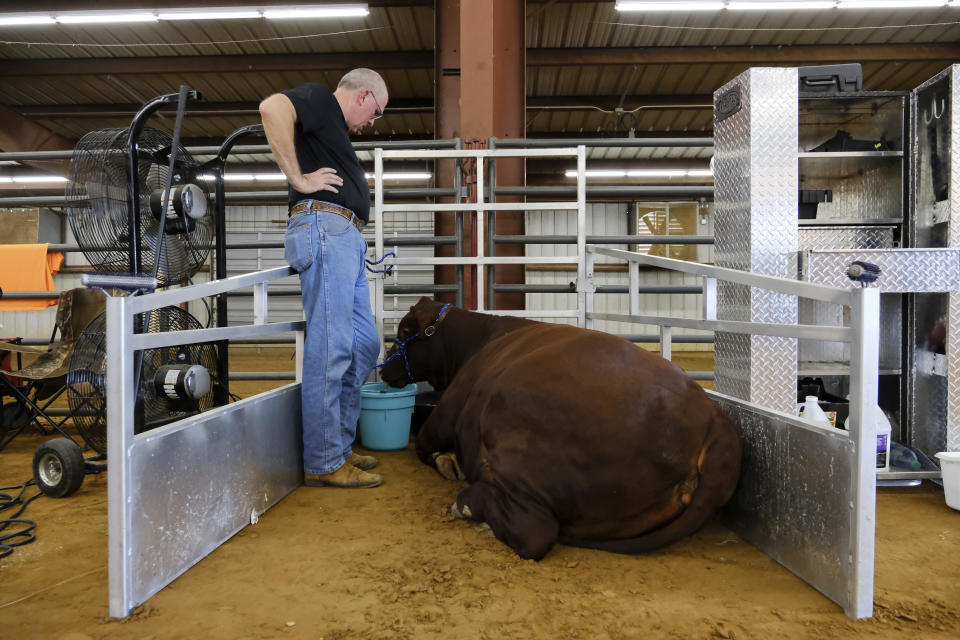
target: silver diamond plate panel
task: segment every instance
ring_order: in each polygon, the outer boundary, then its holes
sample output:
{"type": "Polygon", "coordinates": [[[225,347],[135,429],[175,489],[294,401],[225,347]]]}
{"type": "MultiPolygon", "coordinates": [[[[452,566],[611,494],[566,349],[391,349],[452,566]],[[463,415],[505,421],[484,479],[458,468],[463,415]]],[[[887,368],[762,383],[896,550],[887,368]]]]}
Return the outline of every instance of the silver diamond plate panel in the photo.
{"type": "Polygon", "coordinates": [[[912,172],[911,185],[913,208],[910,223],[911,247],[960,247],[960,133],[960,64],[954,64],[915,89],[912,98],[912,172]],[[937,144],[941,157],[946,159],[949,171],[946,202],[935,203],[931,162],[931,146],[937,144]],[[934,209],[944,209],[944,214],[940,214],[934,209]],[[942,224],[941,219],[948,223],[942,224]]]}
{"type": "Polygon", "coordinates": [[[798,234],[798,250],[811,250],[866,249],[894,248],[894,226],[816,226],[814,227],[800,227],[798,234]]]}
{"type": "MultiPolygon", "coordinates": [[[[754,68],[746,71],[715,92],[715,99],[733,89],[740,89],[741,111],[714,124],[715,156],[715,254],[717,266],[785,277],[795,277],[789,266],[789,257],[797,248],[797,188],[798,110],[797,71],[793,68],[754,68]]],[[[791,411],[795,403],[797,346],[795,340],[762,336],[734,336],[719,332],[715,342],[717,391],[778,410],[791,411]]],[[[720,282],[718,288],[718,318],[762,322],[797,323],[796,297],[720,282]]]]}
{"type": "Polygon", "coordinates": [[[808,251],[801,252],[801,278],[814,283],[838,287],[848,287],[852,285],[846,274],[848,266],[855,261],[863,261],[880,266],[881,273],[877,280],[867,286],[879,288],[882,292],[946,292],[960,289],[960,249],[889,249],[883,250],[808,251]]]}
{"type": "Polygon", "coordinates": [[[911,416],[909,438],[910,444],[924,452],[929,457],[945,448],[946,440],[948,403],[947,398],[949,376],[936,375],[917,364],[937,350],[931,339],[938,322],[945,321],[948,311],[947,296],[942,294],[916,294],[913,299],[915,326],[913,341],[914,349],[911,355],[909,385],[911,416]]]}
{"type": "Polygon", "coordinates": [[[743,445],[742,472],[736,492],[722,512],[722,518],[732,530],[846,609],[851,606],[852,581],[856,579],[850,560],[855,551],[851,546],[854,523],[850,507],[856,497],[850,483],[850,469],[855,466],[852,445],[842,431],[833,433],[801,427],[782,418],[749,409],[735,402],[712,395],[715,401],[740,428],[743,445]]]}
{"type": "MultiPolygon", "coordinates": [[[[880,304],[880,332],[879,369],[887,371],[901,369],[902,319],[902,295],[895,293],[882,293],[880,304]]],[[[823,370],[823,364],[837,365],[831,368],[849,368],[850,344],[810,340],[799,340],[799,356],[802,370],[823,370]]],[[[799,304],[799,320],[801,324],[813,324],[825,326],[849,326],[849,320],[842,306],[805,299],[800,299],[799,304]]]]}
{"type": "Polygon", "coordinates": [[[820,220],[834,218],[860,218],[864,219],[887,218],[899,218],[903,216],[902,205],[903,194],[902,190],[903,174],[901,157],[873,157],[860,159],[847,158],[835,159],[822,158],[801,159],[801,172],[811,163],[824,164],[823,177],[804,177],[803,189],[832,189],[832,201],[818,204],[816,219],[820,220]]]}
{"type": "MultiPolygon", "coordinates": [[[[913,169],[911,182],[912,214],[908,232],[912,247],[960,247],[960,65],[954,64],[918,87],[913,93],[911,101],[912,111],[913,169]],[[931,146],[936,145],[949,170],[946,199],[937,203],[934,195],[931,162],[931,146]]],[[[915,359],[931,346],[926,338],[936,323],[946,320],[947,332],[945,346],[947,361],[947,376],[931,376],[912,367],[907,387],[912,420],[911,443],[929,455],[941,450],[960,451],[960,293],[955,291],[941,296],[916,296],[912,307],[913,313],[908,322],[913,343],[919,353],[912,354],[915,359]]]]}
{"type": "MultiPolygon", "coordinates": [[[[866,249],[893,248],[895,226],[821,226],[799,228],[799,246],[801,250],[825,251],[847,249],[866,249]]],[[[900,369],[901,320],[900,298],[885,293],[881,298],[881,328],[880,355],[881,369],[900,369]]],[[[850,349],[848,344],[806,340],[800,340],[798,349],[802,370],[820,363],[833,363],[848,366],[850,349]]],[[[814,324],[828,326],[844,326],[844,310],[842,306],[804,299],[799,300],[799,320],[801,324],[814,324]]],[[[851,286],[848,281],[844,286],[851,286]]]]}
{"type": "Polygon", "coordinates": [[[948,301],[947,341],[946,350],[948,359],[946,433],[946,451],[960,451],[960,293],[955,292],[947,295],[948,301]]]}
{"type": "MultiPolygon", "coordinates": [[[[830,326],[844,326],[844,306],[806,299],[800,299],[798,307],[799,323],[804,324],[830,326]]],[[[800,363],[825,362],[849,362],[849,346],[845,343],[827,342],[816,340],[799,340],[798,352],[800,363]]]]}
{"type": "Polygon", "coordinates": [[[909,94],[905,92],[887,92],[882,96],[875,94],[869,96],[844,94],[833,96],[803,96],[800,100],[800,151],[808,152],[835,136],[839,130],[847,131],[856,140],[878,140],[882,137],[896,149],[902,149],[903,138],[910,133],[903,131],[903,112],[908,106],[909,94]]]}

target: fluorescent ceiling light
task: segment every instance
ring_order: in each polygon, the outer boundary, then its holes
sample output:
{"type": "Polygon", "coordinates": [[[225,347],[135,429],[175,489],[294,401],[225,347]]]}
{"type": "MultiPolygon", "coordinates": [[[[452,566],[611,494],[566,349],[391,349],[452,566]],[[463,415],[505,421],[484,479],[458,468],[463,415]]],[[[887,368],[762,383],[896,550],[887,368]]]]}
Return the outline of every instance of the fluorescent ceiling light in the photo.
{"type": "Polygon", "coordinates": [[[228,173],[224,174],[224,181],[268,182],[286,181],[286,176],[282,173],[247,174],[237,173],[228,173]]]}
{"type": "Polygon", "coordinates": [[[245,10],[228,8],[193,9],[178,9],[158,12],[157,17],[161,20],[199,20],[218,19],[222,20],[235,19],[243,19],[258,18],[262,17],[260,10],[255,9],[245,10]]]}
{"type": "Polygon", "coordinates": [[[0,183],[9,184],[9,183],[24,184],[60,183],[67,182],[67,178],[59,176],[34,176],[22,175],[24,176],[0,177],[0,183]]]}
{"type": "MultiPolygon", "coordinates": [[[[585,170],[585,177],[609,178],[626,177],[626,170],[585,170]]],[[[577,174],[576,170],[567,170],[565,173],[566,177],[576,177],[577,174]]]]}
{"type": "Polygon", "coordinates": [[[688,0],[666,1],[620,0],[615,7],[618,11],[639,11],[652,12],[675,11],[716,11],[721,10],[725,7],[723,0],[700,0],[696,1],[688,0]]]}
{"type": "Polygon", "coordinates": [[[727,5],[727,10],[801,10],[824,9],[833,9],[836,5],[836,0],[731,0],[727,5]]]}
{"type": "Polygon", "coordinates": [[[9,14],[5,16],[0,16],[0,26],[28,25],[45,24],[51,24],[55,23],[54,17],[47,15],[9,14]]]}
{"type": "Polygon", "coordinates": [[[734,11],[760,10],[764,11],[779,10],[827,10],[835,8],[848,9],[894,9],[901,8],[956,7],[960,6],[960,0],[617,0],[616,9],[620,11],[656,12],[673,11],[716,11],[724,9],[734,11]]]}
{"type": "MultiPolygon", "coordinates": [[[[286,176],[282,173],[261,173],[257,174],[247,173],[224,173],[224,180],[231,182],[265,182],[286,181],[286,176]]],[[[427,180],[432,177],[432,173],[426,172],[386,172],[382,175],[384,180],[427,180]]],[[[215,179],[213,175],[207,174],[197,176],[201,179],[209,182],[215,179]]],[[[366,173],[366,178],[371,181],[375,175],[371,173],[366,173]]]]}
{"type": "Polygon", "coordinates": [[[148,22],[182,20],[221,20],[263,18],[278,19],[328,18],[343,17],[360,17],[369,15],[367,4],[284,5],[266,8],[244,7],[201,7],[193,8],[188,6],[154,11],[144,10],[112,11],[91,11],[39,14],[26,12],[18,13],[0,13],[0,26],[61,23],[62,24],[97,24],[135,22],[148,22]]]}
{"type": "MultiPolygon", "coordinates": [[[[707,169],[649,169],[625,170],[589,170],[585,171],[585,177],[590,178],[618,178],[629,177],[652,178],[697,177],[708,177],[713,175],[711,170],[707,169]]],[[[569,178],[574,178],[578,175],[576,170],[565,170],[565,176],[569,178]]]]}
{"type": "MultiPolygon", "coordinates": [[[[431,178],[432,174],[428,172],[396,172],[394,173],[386,172],[382,174],[384,180],[427,180],[431,178]]],[[[366,173],[367,180],[374,180],[374,174],[372,173],[366,173]]]]}
{"type": "Polygon", "coordinates": [[[947,6],[947,0],[838,0],[838,8],[843,9],[874,9],[919,8],[943,6],[947,6]]]}
{"type": "Polygon", "coordinates": [[[683,169],[665,169],[663,170],[633,170],[627,171],[627,177],[683,177],[687,175],[687,170],[683,169]]]}
{"type": "Polygon", "coordinates": [[[91,12],[71,14],[64,14],[56,15],[56,21],[65,24],[115,23],[126,22],[149,22],[156,21],[157,17],[153,13],[133,12],[126,12],[114,13],[103,11],[105,12],[91,12]]]}
{"type": "Polygon", "coordinates": [[[366,4],[346,4],[344,5],[304,6],[276,7],[264,9],[263,16],[268,19],[324,18],[341,17],[361,17],[369,14],[366,4]]]}

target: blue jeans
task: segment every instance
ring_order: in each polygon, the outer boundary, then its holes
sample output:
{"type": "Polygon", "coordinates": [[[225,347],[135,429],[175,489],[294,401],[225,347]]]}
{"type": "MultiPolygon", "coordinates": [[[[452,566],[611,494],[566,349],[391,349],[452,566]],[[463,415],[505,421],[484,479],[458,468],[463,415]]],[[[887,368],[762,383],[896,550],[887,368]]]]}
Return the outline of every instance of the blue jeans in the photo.
{"type": "Polygon", "coordinates": [[[346,219],[334,213],[310,211],[290,217],[284,242],[286,261],[299,272],[306,323],[302,383],[303,462],[305,473],[326,474],[338,470],[351,454],[360,410],[361,388],[375,365],[381,347],[371,311],[364,261],[366,244],[360,232],[346,219]]]}

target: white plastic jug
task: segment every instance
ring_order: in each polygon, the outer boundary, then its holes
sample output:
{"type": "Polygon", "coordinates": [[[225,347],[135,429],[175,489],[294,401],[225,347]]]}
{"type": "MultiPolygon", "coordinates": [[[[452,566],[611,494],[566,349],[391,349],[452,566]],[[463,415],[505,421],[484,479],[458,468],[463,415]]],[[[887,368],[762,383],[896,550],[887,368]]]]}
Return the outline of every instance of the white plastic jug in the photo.
{"type": "MultiPolygon", "coordinates": [[[[873,405],[867,420],[872,420],[875,426],[876,432],[876,466],[877,470],[888,471],[890,462],[890,441],[892,430],[891,424],[882,409],[877,405],[873,405]]],[[[845,424],[845,428],[849,429],[849,416],[845,424]]]]}
{"type": "Polygon", "coordinates": [[[805,419],[816,423],[830,425],[830,421],[828,417],[819,406],[818,400],[817,396],[806,396],[804,404],[800,407],[800,415],[805,419]]]}
{"type": "Polygon", "coordinates": [[[876,438],[877,442],[876,455],[876,466],[877,470],[881,470],[888,471],[890,460],[890,441],[892,429],[891,425],[883,410],[879,406],[874,405],[874,412],[876,428],[876,438]]]}

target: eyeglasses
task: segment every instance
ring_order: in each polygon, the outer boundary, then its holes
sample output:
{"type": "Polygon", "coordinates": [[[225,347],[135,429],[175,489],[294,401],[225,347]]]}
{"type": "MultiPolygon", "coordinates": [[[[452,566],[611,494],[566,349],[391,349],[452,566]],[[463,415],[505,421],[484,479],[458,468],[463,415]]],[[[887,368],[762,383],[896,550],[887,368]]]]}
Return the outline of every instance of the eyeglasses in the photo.
{"type": "Polygon", "coordinates": [[[384,115],[383,110],[380,106],[373,93],[373,92],[368,90],[368,95],[370,95],[373,99],[377,108],[373,116],[374,121],[375,120],[380,118],[384,115]]]}

